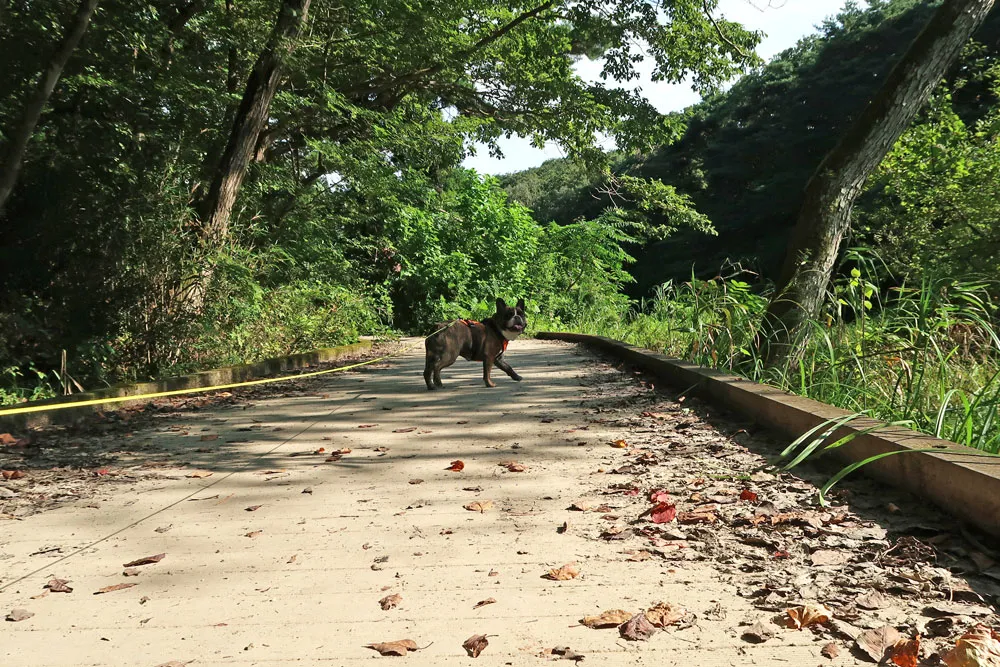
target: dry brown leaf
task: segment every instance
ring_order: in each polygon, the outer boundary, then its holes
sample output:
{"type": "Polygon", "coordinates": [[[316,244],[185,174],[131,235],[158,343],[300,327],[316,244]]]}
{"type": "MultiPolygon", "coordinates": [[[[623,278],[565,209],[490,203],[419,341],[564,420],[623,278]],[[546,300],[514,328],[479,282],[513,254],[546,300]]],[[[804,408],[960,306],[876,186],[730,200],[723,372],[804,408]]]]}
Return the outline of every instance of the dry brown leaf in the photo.
{"type": "Polygon", "coordinates": [[[813,625],[827,623],[833,616],[833,612],[823,605],[812,603],[805,604],[807,605],[786,609],[785,612],[793,627],[797,629],[801,629],[813,625]]]}
{"type": "Polygon", "coordinates": [[[641,562],[649,560],[653,558],[655,554],[643,549],[637,550],[628,550],[624,552],[627,556],[626,560],[630,562],[641,562]]]}
{"type": "Polygon", "coordinates": [[[487,635],[474,635],[466,640],[462,645],[465,649],[470,657],[477,658],[488,645],[487,635]]]}
{"type": "Polygon", "coordinates": [[[398,594],[393,594],[384,597],[378,602],[383,610],[389,610],[395,608],[402,600],[402,596],[398,594]]]}
{"type": "Polygon", "coordinates": [[[212,476],[214,472],[208,471],[196,471],[185,476],[188,478],[197,478],[195,479],[206,478],[212,476]]]}
{"type": "Polygon", "coordinates": [[[404,428],[395,429],[391,432],[396,433],[407,433],[416,430],[416,427],[408,427],[404,428]]]}
{"type": "Polygon", "coordinates": [[[256,531],[251,531],[245,534],[244,536],[248,538],[254,538],[260,535],[264,531],[260,530],[254,530],[256,531]]]}
{"type": "Polygon", "coordinates": [[[378,426],[378,424],[362,424],[357,426],[357,428],[362,429],[366,429],[373,428],[378,426]]]}
{"type": "Polygon", "coordinates": [[[127,577],[134,576],[139,576],[141,570],[134,568],[127,568],[122,571],[123,576],[127,577]]]}
{"type": "Polygon", "coordinates": [[[13,437],[10,433],[0,433],[0,445],[11,445],[18,441],[13,437]]]}
{"type": "Polygon", "coordinates": [[[459,472],[463,470],[465,466],[464,462],[460,460],[456,460],[451,462],[450,466],[445,469],[450,471],[459,472]]]}
{"type": "Polygon", "coordinates": [[[918,634],[912,639],[900,639],[891,649],[891,661],[899,667],[918,667],[920,648],[920,635],[918,634]]]}
{"type": "Polygon", "coordinates": [[[256,511],[257,510],[263,506],[261,505],[253,505],[245,508],[245,511],[250,512],[256,511]]]}
{"type": "Polygon", "coordinates": [[[889,598],[879,591],[873,591],[857,598],[856,602],[857,606],[867,610],[873,610],[882,609],[888,606],[892,603],[889,598]]]}
{"type": "Polygon", "coordinates": [[[463,506],[466,510],[483,513],[493,508],[493,501],[489,500],[485,500],[481,501],[474,501],[463,506]]]}
{"type": "Polygon", "coordinates": [[[677,514],[676,518],[678,523],[683,524],[695,524],[702,523],[709,524],[717,522],[717,517],[715,513],[711,511],[693,511],[691,512],[684,512],[677,514]]]}
{"type": "Polygon", "coordinates": [[[891,626],[886,625],[879,628],[867,630],[859,634],[856,640],[858,647],[873,659],[876,663],[881,663],[885,657],[886,651],[892,647],[903,638],[897,630],[891,626]]]}
{"type": "Polygon", "coordinates": [[[574,563],[568,563],[557,569],[551,569],[545,576],[545,578],[558,581],[575,579],[580,573],[578,566],[574,563]]]}
{"type": "Polygon", "coordinates": [[[657,628],[652,624],[644,613],[635,614],[631,619],[619,627],[620,636],[626,639],[634,641],[639,640],[645,641],[656,632],[657,628]]]}
{"type": "Polygon", "coordinates": [[[154,667],[185,667],[189,664],[188,662],[174,661],[170,661],[168,662],[160,664],[154,667]]]}
{"type": "Polygon", "coordinates": [[[634,616],[634,614],[623,610],[616,609],[603,611],[600,615],[585,617],[579,621],[583,625],[592,629],[598,629],[616,627],[625,623],[634,616]]]}
{"type": "Polygon", "coordinates": [[[122,565],[122,567],[127,568],[136,567],[149,564],[153,564],[159,562],[165,558],[166,553],[162,553],[151,556],[141,558],[122,565]]]}
{"type": "Polygon", "coordinates": [[[200,441],[214,441],[218,439],[220,437],[216,434],[205,434],[200,437],[200,441]]]}
{"type": "Polygon", "coordinates": [[[751,627],[742,633],[742,638],[746,641],[757,644],[762,643],[774,636],[777,628],[772,624],[758,619],[751,627]]]}
{"type": "Polygon", "coordinates": [[[822,656],[832,660],[839,656],[840,650],[838,646],[834,643],[830,642],[823,646],[820,652],[822,656]]]}
{"type": "Polygon", "coordinates": [[[614,448],[619,448],[623,449],[628,447],[627,441],[620,439],[612,442],[610,446],[614,448]]]}
{"type": "Polygon", "coordinates": [[[587,511],[591,509],[592,505],[586,501],[577,501],[572,503],[568,509],[571,511],[579,511],[583,512],[587,511]]]}
{"type": "Polygon", "coordinates": [[[130,588],[139,585],[136,583],[120,583],[113,585],[107,586],[98,590],[94,592],[94,595],[102,594],[130,588]]]}
{"type": "Polygon", "coordinates": [[[416,651],[420,649],[413,640],[406,639],[389,642],[379,643],[366,645],[366,648],[370,648],[377,651],[383,656],[404,656],[410,651],[416,651]]]}
{"type": "Polygon", "coordinates": [[[0,473],[4,480],[15,480],[23,478],[26,476],[24,472],[19,470],[2,470],[0,473]]]}
{"type": "Polygon", "coordinates": [[[53,578],[44,586],[52,592],[70,593],[73,589],[72,587],[68,586],[69,580],[66,580],[57,578],[53,578]]]}
{"type": "Polygon", "coordinates": [[[645,611],[646,618],[656,627],[661,628],[678,623],[685,615],[686,611],[682,608],[674,606],[668,603],[661,602],[645,611]]]}
{"type": "Polygon", "coordinates": [[[413,479],[410,479],[408,483],[412,485],[422,484],[424,480],[417,478],[413,479]]]}
{"type": "Polygon", "coordinates": [[[1000,634],[981,625],[977,625],[960,637],[953,648],[941,656],[942,661],[949,667],[1000,667],[1000,634]]]}
{"type": "Polygon", "coordinates": [[[827,549],[825,550],[816,550],[810,556],[810,561],[813,566],[834,566],[843,565],[850,562],[852,556],[849,551],[827,549]]]}
{"type": "Polygon", "coordinates": [[[491,597],[484,600],[482,600],[476,603],[473,608],[476,609],[487,605],[496,603],[496,599],[491,597]]]}
{"type": "Polygon", "coordinates": [[[10,611],[6,617],[6,620],[12,622],[19,622],[28,619],[35,615],[34,613],[22,608],[15,608],[10,611]]]}
{"type": "Polygon", "coordinates": [[[526,466],[518,462],[510,462],[504,467],[510,472],[523,472],[527,470],[526,466]]]}

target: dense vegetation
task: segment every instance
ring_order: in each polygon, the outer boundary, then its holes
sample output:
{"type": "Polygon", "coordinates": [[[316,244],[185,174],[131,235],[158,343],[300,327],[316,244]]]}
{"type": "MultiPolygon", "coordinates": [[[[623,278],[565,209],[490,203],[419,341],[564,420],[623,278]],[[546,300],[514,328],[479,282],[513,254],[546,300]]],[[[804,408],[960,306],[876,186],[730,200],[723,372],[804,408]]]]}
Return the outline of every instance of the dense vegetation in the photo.
{"type": "MultiPolygon", "coordinates": [[[[767,366],[758,354],[759,327],[808,179],[931,15],[934,5],[913,0],[876,0],[864,9],[852,5],[765,66],[758,66],[723,94],[713,88],[756,62],[749,55],[758,37],[705,15],[702,1],[681,1],[657,15],[642,1],[505,5],[484,2],[332,5],[326,2],[191,0],[187,3],[101,3],[40,115],[10,200],[0,204],[0,400],[13,401],[49,393],[71,379],[58,374],[61,351],[66,349],[72,381],[88,386],[264,357],[391,331],[421,332],[443,317],[487,315],[493,296],[528,296],[533,328],[565,328],[604,333],[776,384],[836,404],[993,450],[1000,447],[994,428],[1000,404],[1000,343],[996,331],[998,228],[1000,15],[989,19],[917,120],[873,175],[853,217],[853,250],[847,250],[806,354],[792,366],[767,366]],[[663,79],[692,75],[705,101],[664,118],[633,92],[582,82],[571,71],[575,58],[604,56],[609,78],[629,81],[636,41],[651,44],[663,79]],[[575,155],[497,181],[458,167],[473,141],[492,143],[509,132],[562,143],[575,155]],[[282,72],[256,134],[250,121],[273,73],[282,72]],[[594,132],[613,134],[620,150],[607,156],[594,149],[594,132]]],[[[5,2],[0,41],[11,67],[0,73],[0,123],[6,139],[74,9],[70,1],[5,2]]]]}
{"type": "MultiPolygon", "coordinates": [[[[716,1],[679,0],[658,11],[644,0],[511,2],[460,1],[198,0],[181,1],[7,0],[0,2],[0,139],[0,181],[19,171],[8,200],[0,186],[0,361],[8,401],[48,390],[66,350],[69,375],[87,387],[341,342],[390,327],[417,331],[429,321],[472,309],[500,293],[512,297],[530,289],[558,312],[575,288],[595,286],[588,300],[617,299],[617,276],[604,277],[601,263],[616,258],[621,234],[654,232],[633,216],[565,229],[539,225],[522,209],[508,206],[496,186],[456,168],[472,145],[513,133],[558,142],[593,165],[604,159],[594,145],[595,132],[609,134],[628,149],[649,149],[681,131],[633,90],[582,81],[572,69],[580,56],[603,57],[607,79],[629,82],[640,59],[653,59],[657,76],[674,82],[688,77],[707,92],[752,64],[758,36],[712,15],[716,1]],[[581,258],[590,258],[574,273],[563,269],[581,258]]],[[[684,200],[653,184],[633,183],[651,207],[684,208],[684,200]]]]}

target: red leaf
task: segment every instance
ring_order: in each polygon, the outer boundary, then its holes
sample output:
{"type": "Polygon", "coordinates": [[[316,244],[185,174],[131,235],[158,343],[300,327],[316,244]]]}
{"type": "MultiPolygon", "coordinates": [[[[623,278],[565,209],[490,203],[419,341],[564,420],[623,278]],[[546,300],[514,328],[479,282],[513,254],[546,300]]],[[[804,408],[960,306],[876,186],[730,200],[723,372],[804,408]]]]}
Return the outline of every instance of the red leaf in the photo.
{"type": "Polygon", "coordinates": [[[669,503],[669,493],[665,490],[661,489],[657,489],[650,493],[650,502],[658,504],[661,503],[669,503]]]}
{"type": "Polygon", "coordinates": [[[133,583],[119,583],[121,584],[110,585],[95,591],[94,595],[102,594],[130,588],[135,586],[139,584],[133,583]]]}
{"type": "Polygon", "coordinates": [[[669,523],[675,519],[677,512],[676,507],[672,503],[660,502],[651,511],[651,520],[655,523],[669,523]]]}
{"type": "Polygon", "coordinates": [[[446,470],[457,472],[463,471],[465,464],[460,460],[454,460],[451,464],[446,470]]]}
{"type": "Polygon", "coordinates": [[[753,502],[757,502],[759,496],[754,492],[753,492],[748,489],[744,489],[740,494],[740,500],[744,501],[753,502]]]}

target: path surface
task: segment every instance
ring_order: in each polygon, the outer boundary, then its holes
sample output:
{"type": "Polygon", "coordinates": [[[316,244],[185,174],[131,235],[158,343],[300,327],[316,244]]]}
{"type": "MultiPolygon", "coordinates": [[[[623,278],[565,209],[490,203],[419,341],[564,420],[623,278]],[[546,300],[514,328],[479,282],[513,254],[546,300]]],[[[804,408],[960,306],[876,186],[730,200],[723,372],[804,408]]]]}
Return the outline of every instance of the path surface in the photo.
{"type": "MultiPolygon", "coordinates": [[[[0,625],[0,663],[19,666],[142,665],[349,665],[401,660],[418,665],[539,665],[552,647],[568,646],[585,657],[584,665],[776,665],[861,664],[845,631],[888,624],[927,631],[920,609],[943,597],[943,570],[914,544],[898,546],[877,510],[885,501],[859,502],[859,515],[815,510],[810,483],[758,473],[751,479],[720,478],[716,473],[750,474],[761,458],[743,446],[754,437],[723,419],[709,423],[632,374],[621,372],[570,345],[521,340],[508,355],[526,381],[515,384],[501,374],[494,391],[481,387],[480,365],[462,362],[444,372],[445,391],[423,389],[421,350],[362,372],[332,375],[272,397],[241,398],[161,417],[127,436],[135,458],[119,457],[111,467],[134,481],[103,487],[98,495],[0,525],[0,611],[25,608],[33,617],[0,625]],[[611,608],[637,612],[663,601],[689,614],[645,642],[622,639],[616,629],[589,630],[577,621],[611,608]],[[809,600],[832,605],[845,623],[816,631],[783,629],[763,644],[746,641],[749,624],[809,600]],[[662,486],[673,496],[686,521],[658,526],[642,516],[649,491],[662,486]],[[407,638],[424,648],[403,658],[381,657],[365,645],[407,638]],[[860,609],[855,599],[878,586],[889,596],[880,609],[860,609]],[[123,563],[161,553],[166,557],[126,578],[123,563]],[[550,581],[543,574],[572,562],[581,573],[573,580],[550,581]],[[475,661],[461,644],[479,633],[490,643],[475,661]],[[72,593],[44,592],[52,578],[69,579],[72,593]],[[143,479],[141,461],[168,460],[143,479]],[[395,608],[382,610],[379,600],[395,593],[402,597],[395,608]],[[832,661],[819,652],[830,641],[841,649],[832,661]],[[744,487],[761,493],[756,503],[738,499],[744,487]],[[137,585],[99,595],[94,592],[117,583],[137,585]],[[462,506],[489,501],[493,507],[477,513],[462,506]],[[513,473],[501,464],[513,460],[527,469],[513,473]],[[456,459],[465,463],[461,473],[445,470],[456,459]],[[809,562],[826,548],[830,562],[809,562]],[[351,449],[337,460],[325,460],[340,448],[351,449]],[[108,538],[76,555],[74,549],[108,538]],[[914,556],[893,561],[910,547],[914,556]],[[899,571],[917,572],[909,583],[899,571]]],[[[981,605],[950,629],[992,612],[966,584],[949,578],[953,599],[981,605]]],[[[947,536],[941,517],[913,513],[904,506],[902,528],[920,525],[947,536]]]]}

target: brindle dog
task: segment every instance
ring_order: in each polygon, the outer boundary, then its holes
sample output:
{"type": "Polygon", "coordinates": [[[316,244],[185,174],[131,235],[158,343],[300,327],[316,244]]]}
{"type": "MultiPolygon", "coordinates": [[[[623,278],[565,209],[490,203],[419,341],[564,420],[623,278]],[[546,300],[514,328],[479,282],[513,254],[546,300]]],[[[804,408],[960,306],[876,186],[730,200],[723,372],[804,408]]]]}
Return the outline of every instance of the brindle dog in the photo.
{"type": "Polygon", "coordinates": [[[436,328],[447,327],[429,337],[425,342],[426,357],[423,377],[429,391],[442,387],[440,371],[454,363],[459,356],[471,361],[481,361],[483,365],[483,378],[486,386],[491,388],[496,386],[489,376],[494,365],[502,370],[516,382],[522,379],[504,359],[507,343],[521,335],[526,327],[525,306],[523,298],[512,308],[502,299],[498,298],[496,302],[496,313],[482,323],[465,320],[457,320],[451,323],[439,323],[436,328]]]}

